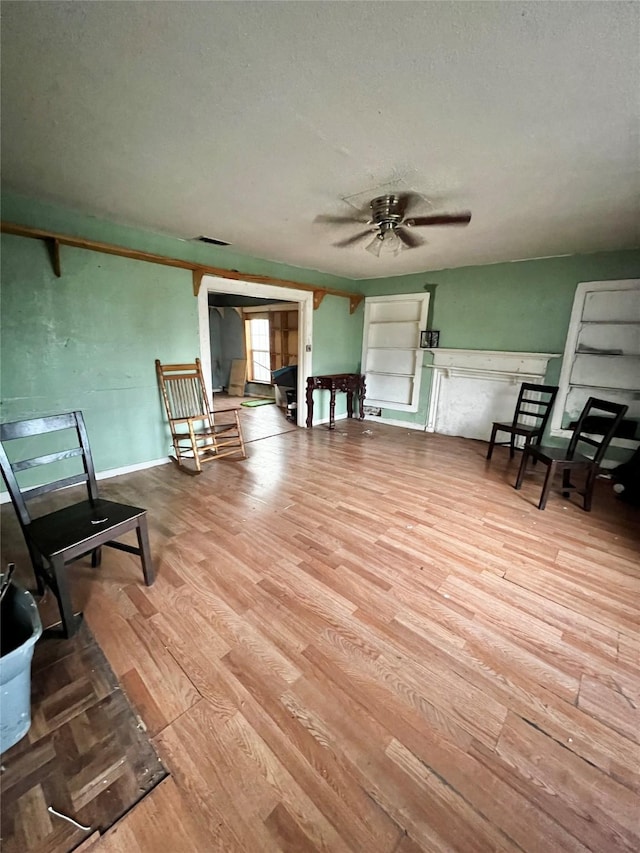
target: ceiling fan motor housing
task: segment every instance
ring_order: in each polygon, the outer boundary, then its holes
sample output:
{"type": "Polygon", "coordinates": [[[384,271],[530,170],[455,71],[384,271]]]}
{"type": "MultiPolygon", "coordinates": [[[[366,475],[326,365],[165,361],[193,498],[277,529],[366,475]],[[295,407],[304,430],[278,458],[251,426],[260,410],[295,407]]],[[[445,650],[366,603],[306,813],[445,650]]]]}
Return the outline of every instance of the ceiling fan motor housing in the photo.
{"type": "Polygon", "coordinates": [[[401,207],[401,199],[396,195],[391,194],[378,197],[372,200],[370,204],[372,212],[372,221],[378,226],[379,230],[378,238],[383,239],[386,232],[395,230],[402,220],[405,211],[401,207]]]}

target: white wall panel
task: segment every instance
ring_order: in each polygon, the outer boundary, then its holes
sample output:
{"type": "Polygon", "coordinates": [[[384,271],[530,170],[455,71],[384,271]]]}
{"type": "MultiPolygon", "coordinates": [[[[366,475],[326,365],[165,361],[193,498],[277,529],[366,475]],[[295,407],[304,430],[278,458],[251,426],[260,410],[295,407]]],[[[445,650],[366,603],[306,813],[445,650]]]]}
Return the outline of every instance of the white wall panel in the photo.
{"type": "Polygon", "coordinates": [[[368,341],[368,348],[406,348],[419,347],[420,328],[418,321],[414,322],[381,322],[369,325],[368,341]]]}
{"type": "Polygon", "coordinates": [[[636,289],[619,290],[615,289],[604,289],[587,293],[581,318],[586,321],[604,322],[609,321],[640,322],[640,292],[636,289]]]}
{"type": "Polygon", "coordinates": [[[366,401],[368,405],[378,405],[393,408],[393,404],[409,405],[412,399],[414,382],[412,377],[392,376],[380,374],[367,374],[366,381],[367,386],[366,401]]]}
{"type": "Polygon", "coordinates": [[[575,356],[574,363],[570,378],[571,385],[577,385],[597,387],[604,389],[625,389],[632,390],[640,386],[640,357],[628,356],[611,356],[579,354],[575,356]]]}
{"type": "Polygon", "coordinates": [[[613,323],[595,324],[587,323],[580,328],[576,350],[579,353],[605,354],[610,353],[618,355],[640,355],[640,324],[636,325],[620,323],[613,323]]]}
{"type": "Polygon", "coordinates": [[[419,321],[421,316],[422,304],[422,299],[411,298],[409,299],[372,303],[369,318],[370,322],[391,321],[419,321]]]}
{"type": "Polygon", "coordinates": [[[402,374],[413,375],[415,368],[417,355],[415,351],[409,350],[401,350],[371,349],[369,354],[367,367],[369,371],[377,373],[398,374],[402,374]]]}

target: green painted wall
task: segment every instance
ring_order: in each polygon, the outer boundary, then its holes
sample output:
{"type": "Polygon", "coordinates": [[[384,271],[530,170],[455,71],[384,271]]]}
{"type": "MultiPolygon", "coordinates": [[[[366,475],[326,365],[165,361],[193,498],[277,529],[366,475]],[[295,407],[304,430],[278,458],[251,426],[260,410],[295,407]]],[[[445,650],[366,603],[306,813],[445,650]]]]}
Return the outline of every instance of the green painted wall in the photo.
{"type": "MultiPolygon", "coordinates": [[[[430,292],[430,327],[440,330],[440,347],[454,348],[563,353],[576,286],[583,281],[635,278],[640,277],[640,250],[630,250],[434,271],[406,276],[357,282],[367,296],[373,296],[426,290],[430,292]]],[[[423,371],[418,413],[411,413],[383,410],[383,417],[425,425],[430,391],[431,371],[426,367],[423,371]]],[[[562,358],[549,362],[548,381],[553,382],[559,378],[562,358]]],[[[424,365],[430,364],[432,356],[425,352],[424,365]]]]}
{"type": "MultiPolygon", "coordinates": [[[[151,461],[167,455],[169,444],[155,376],[154,360],[191,361],[199,352],[197,301],[193,295],[189,271],[61,246],[62,278],[55,278],[44,242],[2,234],[0,356],[0,417],[4,422],[76,409],[84,411],[98,472],[151,461]]],[[[208,264],[345,289],[354,289],[354,283],[314,272],[239,255],[222,248],[206,246],[120,226],[6,193],[1,201],[3,220],[208,264]]],[[[314,316],[314,371],[333,369],[350,370],[359,367],[362,313],[351,316],[347,299],[328,296],[314,316]]]]}
{"type": "Polygon", "coordinates": [[[3,422],[78,409],[85,415],[98,471],[144,462],[167,455],[167,445],[155,375],[154,360],[177,361],[192,360],[198,349],[197,307],[195,298],[189,298],[190,272],[74,249],[64,251],[64,272],[60,280],[54,276],[45,245],[39,241],[3,235],[2,252],[1,418],[3,422]]]}

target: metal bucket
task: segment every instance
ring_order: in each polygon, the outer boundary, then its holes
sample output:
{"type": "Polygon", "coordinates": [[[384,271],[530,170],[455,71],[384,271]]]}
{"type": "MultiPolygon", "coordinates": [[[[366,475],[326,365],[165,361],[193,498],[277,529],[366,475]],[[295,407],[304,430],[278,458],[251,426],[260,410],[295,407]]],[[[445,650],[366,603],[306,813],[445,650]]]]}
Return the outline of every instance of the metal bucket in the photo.
{"type": "Polygon", "coordinates": [[[42,633],[42,625],[36,603],[29,592],[11,583],[1,603],[0,704],[0,752],[7,750],[27,734],[31,724],[31,663],[35,644],[42,633]]]}

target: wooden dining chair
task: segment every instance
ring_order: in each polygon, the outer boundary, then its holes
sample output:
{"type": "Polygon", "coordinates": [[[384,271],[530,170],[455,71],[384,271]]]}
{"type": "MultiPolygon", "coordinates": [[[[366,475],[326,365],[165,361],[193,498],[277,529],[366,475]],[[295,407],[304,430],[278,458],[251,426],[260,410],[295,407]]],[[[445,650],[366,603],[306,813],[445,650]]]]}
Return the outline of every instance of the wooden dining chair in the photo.
{"type": "Polygon", "coordinates": [[[245,459],[246,453],[238,409],[234,407],[213,411],[209,404],[200,362],[197,358],[194,363],[178,364],[163,364],[156,359],[156,370],[169,424],[174,453],[170,458],[186,473],[199,475],[202,471],[202,463],[234,455],[245,459]]]}
{"type": "Polygon", "coordinates": [[[495,446],[510,446],[510,458],[514,457],[516,448],[515,439],[519,436],[524,438],[524,447],[540,443],[549,419],[558,391],[558,386],[522,383],[519,393],[513,418],[511,422],[493,422],[492,431],[486,458],[490,461],[495,446]],[[495,441],[499,432],[509,433],[509,441],[495,441]]]}
{"type": "Polygon", "coordinates": [[[520,467],[514,488],[520,490],[529,459],[535,462],[541,462],[547,468],[538,507],[541,511],[545,508],[550,488],[556,473],[562,473],[562,495],[568,498],[573,491],[583,496],[583,507],[585,511],[591,511],[593,493],[597,476],[600,471],[600,464],[612,439],[616,434],[629,406],[589,397],[573,429],[573,433],[568,446],[560,447],[537,445],[530,445],[524,448],[520,467]],[[584,476],[584,485],[579,487],[571,483],[572,474],[579,473],[584,476]],[[583,453],[583,445],[587,445],[583,453]]]}
{"type": "Polygon", "coordinates": [[[154,582],[154,571],[149,547],[146,510],[136,507],[100,499],[89,442],[82,412],[68,413],[0,425],[0,467],[23,533],[34,571],[39,595],[44,593],[45,584],[51,588],[58,602],[64,635],[69,638],[76,632],[79,622],[74,614],[67,579],[66,564],[91,553],[93,568],[100,566],[102,545],[140,556],[146,585],[154,582]],[[26,504],[35,498],[76,484],[85,484],[88,499],[33,517],[26,504]],[[135,530],[139,547],[116,541],[126,533],[135,530]],[[19,484],[26,477],[39,481],[38,485],[19,484]],[[54,443],[65,448],[48,453],[54,443]],[[8,454],[9,443],[17,442],[10,449],[12,462],[8,454]]]}

